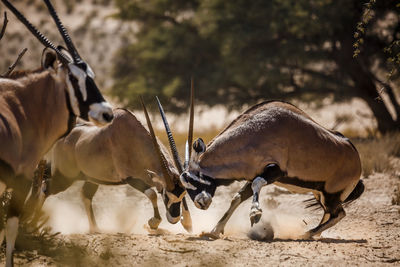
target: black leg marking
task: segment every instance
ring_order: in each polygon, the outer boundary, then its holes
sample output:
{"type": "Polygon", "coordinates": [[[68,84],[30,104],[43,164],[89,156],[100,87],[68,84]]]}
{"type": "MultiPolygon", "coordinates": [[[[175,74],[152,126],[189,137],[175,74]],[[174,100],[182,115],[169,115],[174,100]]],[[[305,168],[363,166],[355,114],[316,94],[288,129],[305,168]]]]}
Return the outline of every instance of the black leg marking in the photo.
{"type": "Polygon", "coordinates": [[[261,217],[262,213],[259,203],[259,194],[263,186],[269,184],[273,183],[282,177],[287,175],[285,171],[284,173],[277,164],[268,164],[264,169],[263,173],[253,179],[252,183],[253,199],[250,215],[251,226],[259,221],[261,217]]]}
{"type": "Polygon", "coordinates": [[[49,180],[48,185],[46,189],[46,197],[50,196],[48,195],[53,195],[64,191],[72,185],[72,184],[76,179],[71,178],[67,177],[62,174],[57,170],[56,170],[49,180]]]}
{"type": "Polygon", "coordinates": [[[143,193],[148,189],[151,187],[140,179],[129,177],[125,179],[126,183],[143,193]]]}
{"type": "Polygon", "coordinates": [[[82,193],[85,198],[92,200],[99,187],[99,185],[88,182],[85,182],[82,188],[82,193]]]}

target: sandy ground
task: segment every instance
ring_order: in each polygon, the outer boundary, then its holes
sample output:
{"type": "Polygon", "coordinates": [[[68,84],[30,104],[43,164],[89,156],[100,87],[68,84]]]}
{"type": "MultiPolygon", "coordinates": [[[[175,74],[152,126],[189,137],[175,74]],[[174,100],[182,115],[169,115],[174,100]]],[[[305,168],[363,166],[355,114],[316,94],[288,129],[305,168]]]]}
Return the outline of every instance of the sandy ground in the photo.
{"type": "MultiPolygon", "coordinates": [[[[391,204],[394,188],[399,182],[399,173],[394,175],[374,174],[365,180],[366,190],[362,197],[346,208],[347,215],[340,223],[324,233],[320,239],[310,241],[296,240],[305,230],[316,225],[321,217],[321,211],[305,210],[303,201],[311,196],[291,194],[272,185],[262,190],[263,217],[259,223],[251,229],[248,215],[250,208],[250,201],[244,202],[228,223],[224,238],[213,241],[200,238],[199,234],[203,231],[211,230],[229,204],[229,200],[240,187],[239,183],[218,190],[212,205],[208,211],[200,211],[190,203],[193,221],[194,232],[190,234],[186,233],[180,224],[171,225],[166,222],[164,209],[159,198],[163,221],[158,232],[148,232],[146,222],[152,215],[150,203],[146,198],[128,187],[101,187],[94,200],[94,207],[99,226],[105,233],[87,235],[88,225],[82,204],[78,196],[79,183],[65,192],[47,199],[44,209],[51,214],[48,223],[54,231],[63,232],[45,244],[28,246],[20,243],[15,254],[15,264],[25,266],[160,266],[241,266],[278,265],[289,266],[294,265],[309,266],[344,265],[361,266],[400,265],[400,207],[391,204]],[[251,240],[255,238],[263,240],[251,240]]],[[[4,251],[0,261],[4,264],[4,251]]]]}

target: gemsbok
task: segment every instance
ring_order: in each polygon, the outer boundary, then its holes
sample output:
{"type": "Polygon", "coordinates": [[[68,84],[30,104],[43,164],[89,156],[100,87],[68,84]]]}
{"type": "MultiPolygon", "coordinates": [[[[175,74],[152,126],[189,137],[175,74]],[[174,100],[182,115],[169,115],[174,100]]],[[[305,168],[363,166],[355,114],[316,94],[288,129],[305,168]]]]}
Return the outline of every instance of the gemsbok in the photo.
{"type": "Polygon", "coordinates": [[[0,194],[7,188],[13,190],[7,215],[6,226],[2,225],[1,242],[4,237],[4,227],[6,238],[6,266],[13,266],[13,250],[18,231],[19,218],[25,200],[31,185],[34,170],[39,161],[57,140],[71,130],[76,116],[103,125],[113,120],[112,108],[104,99],[94,81],[94,74],[87,63],[82,60],[50,2],[44,0],[69,50],[58,48],[43,35],[7,0],[1,0],[46,48],[42,58],[42,70],[24,74],[20,78],[10,79],[0,78],[0,194]]]}
{"type": "MultiPolygon", "coordinates": [[[[166,208],[166,216],[169,222],[173,224],[177,223],[181,217],[181,201],[182,203],[182,224],[186,230],[190,232],[192,228],[190,214],[184,197],[186,193],[185,189],[180,183],[179,174],[169,154],[162,144],[156,138],[146,109],[142,101],[143,108],[149,130],[148,132],[132,112],[125,109],[119,108],[114,110],[114,120],[109,124],[101,128],[89,123],[79,123],[74,127],[69,135],[56,142],[48,156],[50,163],[47,168],[51,168],[51,174],[43,189],[45,198],[65,190],[74,182],[78,180],[85,181],[81,191],[81,195],[89,221],[89,232],[99,232],[92,206],[92,200],[97,190],[100,185],[120,185],[127,184],[145,194],[151,201],[154,211],[154,216],[147,221],[151,229],[156,229],[161,221],[157,203],[157,193],[150,187],[156,187],[161,194],[166,208]]],[[[39,211],[43,203],[44,198],[42,198],[38,207],[39,211]]]]}
{"type": "MultiPolygon", "coordinates": [[[[321,206],[325,212],[318,226],[306,232],[303,237],[307,239],[320,234],[325,230],[339,222],[345,215],[343,204],[357,199],[364,192],[364,183],[360,180],[361,170],[360,157],[355,147],[348,139],[338,132],[331,131],[318,124],[303,111],[291,104],[280,101],[266,101],[250,108],[232,122],[206,146],[201,137],[193,143],[194,154],[190,157],[186,157],[186,168],[179,178],[196,206],[201,209],[207,209],[210,205],[217,186],[230,184],[234,181],[241,180],[247,181],[243,188],[237,193],[231,202],[230,207],[212,231],[206,235],[213,238],[218,238],[224,231],[224,227],[234,211],[240,203],[253,196],[250,217],[251,225],[259,221],[262,213],[259,203],[259,194],[262,187],[268,184],[275,184],[296,193],[312,192],[315,198],[316,204],[321,206]]],[[[168,136],[172,138],[168,123],[164,121],[168,136]]],[[[190,150],[190,141],[187,147],[187,156],[190,150]]],[[[163,117],[165,117],[164,111],[160,108],[163,117]]],[[[190,133],[194,128],[189,128],[190,133]]]]}

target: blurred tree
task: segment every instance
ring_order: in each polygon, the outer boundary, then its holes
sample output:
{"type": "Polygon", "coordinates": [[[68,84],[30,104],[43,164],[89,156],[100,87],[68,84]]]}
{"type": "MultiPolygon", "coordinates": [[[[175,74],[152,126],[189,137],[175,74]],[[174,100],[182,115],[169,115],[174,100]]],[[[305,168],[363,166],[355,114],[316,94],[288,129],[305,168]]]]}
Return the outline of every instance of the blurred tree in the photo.
{"type": "MultiPolygon", "coordinates": [[[[196,98],[206,105],[224,104],[229,108],[236,108],[245,103],[254,103],[262,99],[282,98],[286,99],[295,97],[309,100],[332,94],[339,100],[360,96],[368,104],[378,122],[378,128],[382,133],[400,128],[400,105],[390,84],[384,83],[376,70],[387,70],[386,60],[391,56],[382,51],[395,40],[399,40],[400,30],[399,8],[395,6],[398,1],[378,0],[373,9],[374,16],[368,21],[369,26],[363,31],[362,45],[358,44],[358,56],[353,59],[356,24],[363,19],[364,9],[363,0],[256,0],[252,1],[238,0],[234,1],[216,0],[115,0],[119,9],[118,18],[135,21],[139,26],[134,43],[129,43],[121,49],[115,60],[113,93],[130,106],[137,106],[138,95],[160,96],[169,111],[180,112],[186,107],[190,77],[195,76],[196,98]],[[392,117],[383,101],[377,98],[383,84],[386,88],[389,105],[393,106],[396,114],[392,117]]],[[[399,77],[398,72],[392,78],[395,82],[399,77]]]]}

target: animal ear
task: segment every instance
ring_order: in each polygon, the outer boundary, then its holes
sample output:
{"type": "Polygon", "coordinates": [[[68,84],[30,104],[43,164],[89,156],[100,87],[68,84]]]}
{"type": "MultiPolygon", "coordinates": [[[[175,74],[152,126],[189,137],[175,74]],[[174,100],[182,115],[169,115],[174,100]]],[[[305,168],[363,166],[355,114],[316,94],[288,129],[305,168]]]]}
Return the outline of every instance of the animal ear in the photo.
{"type": "Polygon", "coordinates": [[[193,144],[193,149],[198,153],[204,153],[206,149],[206,145],[205,145],[203,140],[200,138],[198,138],[193,144]]]}
{"type": "Polygon", "coordinates": [[[49,48],[45,48],[42,53],[42,58],[41,60],[42,68],[47,69],[51,68],[54,69],[55,69],[56,65],[57,55],[55,51],[53,49],[49,48]]]}
{"type": "Polygon", "coordinates": [[[74,62],[73,58],[69,51],[64,47],[59,45],[58,47],[57,45],[57,49],[64,55],[68,58],[69,62],[74,62]]]}

